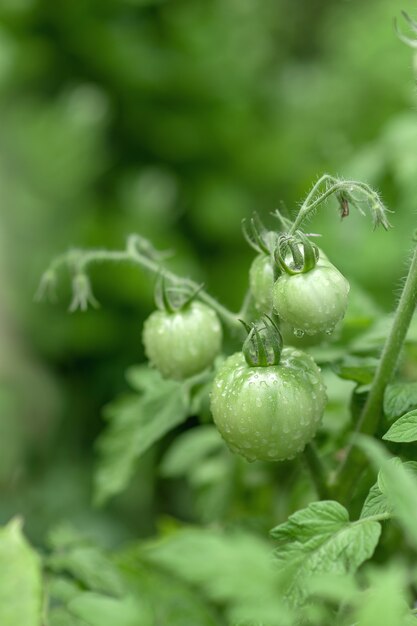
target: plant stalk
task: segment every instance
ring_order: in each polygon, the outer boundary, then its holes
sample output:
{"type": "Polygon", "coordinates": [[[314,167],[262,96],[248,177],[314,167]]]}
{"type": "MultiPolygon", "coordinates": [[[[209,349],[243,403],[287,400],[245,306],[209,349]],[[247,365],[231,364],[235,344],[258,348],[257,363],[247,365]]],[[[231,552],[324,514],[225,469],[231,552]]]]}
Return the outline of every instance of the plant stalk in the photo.
{"type": "MultiPolygon", "coordinates": [[[[374,377],[368,397],[356,426],[355,433],[374,435],[377,430],[383,411],[383,402],[385,389],[392,378],[397,367],[400,355],[409,326],[417,304],[417,246],[414,251],[408,274],[395,314],[392,326],[384,346],[377,370],[374,377]]],[[[355,434],[346,452],[345,458],[336,476],[336,486],[338,499],[345,500],[350,496],[365,466],[364,454],[355,445],[355,434]]]]}

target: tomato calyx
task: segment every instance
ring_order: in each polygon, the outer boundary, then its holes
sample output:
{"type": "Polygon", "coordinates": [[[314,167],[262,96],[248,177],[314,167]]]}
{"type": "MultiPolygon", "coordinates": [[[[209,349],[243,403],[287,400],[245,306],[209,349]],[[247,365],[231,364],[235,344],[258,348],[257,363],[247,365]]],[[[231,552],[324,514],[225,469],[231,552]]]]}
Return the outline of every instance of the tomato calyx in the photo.
{"type": "Polygon", "coordinates": [[[156,284],[154,297],[155,299],[155,303],[158,309],[167,313],[174,314],[178,312],[186,310],[204,287],[201,285],[192,290],[187,286],[176,285],[172,286],[167,285],[165,276],[161,275],[156,284]]]}
{"type": "Polygon", "coordinates": [[[317,246],[309,240],[305,234],[298,230],[293,236],[283,235],[279,238],[278,243],[274,252],[274,258],[280,269],[288,275],[294,275],[306,273],[315,268],[319,258],[319,250],[317,246]]]}
{"type": "Polygon", "coordinates": [[[255,211],[250,220],[242,219],[242,229],[243,235],[248,244],[258,253],[270,256],[273,252],[278,242],[279,237],[279,233],[266,229],[259,216],[255,211]]]}
{"type": "Polygon", "coordinates": [[[240,319],[248,334],[242,348],[242,352],[249,367],[269,367],[279,364],[283,347],[283,343],[282,336],[278,327],[270,316],[264,315],[261,324],[254,323],[248,324],[244,321],[240,319]]]}

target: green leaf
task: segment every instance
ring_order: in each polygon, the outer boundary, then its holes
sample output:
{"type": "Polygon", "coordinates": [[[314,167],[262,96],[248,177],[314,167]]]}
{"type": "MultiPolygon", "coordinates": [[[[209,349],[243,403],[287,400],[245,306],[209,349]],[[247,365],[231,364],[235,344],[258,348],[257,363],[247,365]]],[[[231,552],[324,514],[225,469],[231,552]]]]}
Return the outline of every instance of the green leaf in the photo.
{"type": "Polygon", "coordinates": [[[135,598],[131,597],[125,598],[121,600],[107,597],[94,592],[85,592],[70,601],[68,605],[69,612],[85,621],[88,626],[152,626],[154,622],[149,611],[135,598]]]}
{"type": "Polygon", "coordinates": [[[369,588],[358,598],[359,604],[354,621],[357,626],[380,626],[384,624],[392,626],[406,626],[414,621],[409,613],[408,604],[409,600],[408,596],[406,574],[398,568],[391,566],[382,570],[372,570],[369,575],[370,581],[369,588]]]}
{"type": "MultiPolygon", "coordinates": [[[[391,314],[383,317],[379,315],[372,327],[354,339],[354,340],[351,344],[352,351],[356,353],[366,353],[378,351],[384,343],[388,334],[392,327],[393,321],[393,314],[391,314]]],[[[417,342],[417,319],[415,316],[410,324],[405,341],[407,343],[413,343],[417,342]]]]}
{"type": "Polygon", "coordinates": [[[388,501],[386,497],[381,491],[377,482],[371,488],[365,501],[363,505],[362,510],[360,516],[361,519],[375,515],[379,515],[392,514],[392,508],[388,501]]]}
{"type": "Polygon", "coordinates": [[[390,428],[383,437],[384,440],[396,442],[412,442],[417,441],[417,410],[413,410],[399,418],[390,428]]]}
{"type": "Polygon", "coordinates": [[[335,373],[341,378],[347,380],[351,380],[364,385],[371,383],[374,377],[375,371],[379,361],[377,359],[370,357],[364,358],[348,356],[340,363],[335,366],[335,373]]]}
{"type": "Polygon", "coordinates": [[[120,596],[123,592],[124,588],[122,579],[117,569],[110,559],[103,554],[100,549],[94,546],[76,546],[68,550],[52,554],[46,561],[47,566],[54,572],[66,572],[71,574],[74,578],[82,583],[90,590],[106,593],[115,596],[120,596]]]}
{"type": "Polygon", "coordinates": [[[40,559],[25,539],[22,533],[22,522],[18,519],[14,519],[6,526],[0,529],[0,626],[41,626],[42,620],[42,583],[40,559]]]}
{"type": "Polygon", "coordinates": [[[211,425],[203,425],[195,428],[181,435],[173,443],[170,447],[163,460],[161,467],[161,472],[164,476],[171,477],[176,477],[185,475],[189,472],[194,470],[196,466],[200,464],[202,460],[212,455],[213,453],[224,449],[220,436],[216,428],[211,425]]]}
{"type": "Polygon", "coordinates": [[[143,395],[132,395],[118,400],[109,406],[105,412],[105,417],[110,423],[98,440],[99,459],[95,477],[95,498],[97,503],[101,504],[124,489],[134,473],[137,461],[144,452],[167,433],[181,423],[187,418],[189,410],[188,396],[182,384],[175,381],[165,380],[155,371],[148,368],[136,368],[130,372],[129,377],[139,389],[143,385],[143,395]]]}
{"type": "Polygon", "coordinates": [[[271,563],[270,548],[267,543],[248,533],[240,532],[229,533],[206,529],[198,529],[188,528],[169,536],[163,541],[150,546],[146,554],[147,559],[166,569],[173,575],[198,588],[211,600],[226,608],[230,623],[246,623],[250,620],[256,620],[269,626],[290,626],[294,624],[293,614],[283,601],[280,591],[280,576],[271,563]]]}
{"type": "Polygon", "coordinates": [[[278,547],[275,553],[279,568],[288,580],[287,594],[295,604],[302,602],[308,593],[308,582],[310,577],[320,574],[342,575],[355,572],[361,564],[372,556],[379,539],[381,527],[378,522],[365,519],[350,523],[347,510],[336,501],[323,501],[314,503],[290,516],[287,522],[273,529],[271,533],[278,542],[278,547]]]}
{"type": "Polygon", "coordinates": [[[69,613],[67,607],[52,607],[48,612],[48,626],[87,626],[86,622],[69,613]]]}
{"type": "Polygon", "coordinates": [[[386,416],[391,419],[399,417],[412,410],[413,409],[417,409],[417,383],[393,383],[386,388],[384,399],[384,411],[386,416]]]}
{"type": "Polygon", "coordinates": [[[382,444],[367,436],[362,435],[357,437],[357,444],[365,453],[371,461],[375,468],[380,471],[378,478],[378,485],[381,491],[387,498],[393,509],[394,514],[398,518],[410,541],[417,547],[417,527],[416,523],[417,515],[417,480],[414,473],[413,466],[403,464],[397,459],[393,460],[388,454],[382,444]]]}
{"type": "Polygon", "coordinates": [[[154,618],[152,626],[157,624],[171,626],[219,626],[219,615],[212,605],[204,599],[200,593],[196,593],[195,587],[187,584],[180,580],[178,576],[164,572],[158,567],[153,567],[149,562],[143,563],[142,547],[127,547],[127,549],[118,559],[118,564],[126,579],[132,592],[139,597],[144,599],[151,608],[154,618]]]}

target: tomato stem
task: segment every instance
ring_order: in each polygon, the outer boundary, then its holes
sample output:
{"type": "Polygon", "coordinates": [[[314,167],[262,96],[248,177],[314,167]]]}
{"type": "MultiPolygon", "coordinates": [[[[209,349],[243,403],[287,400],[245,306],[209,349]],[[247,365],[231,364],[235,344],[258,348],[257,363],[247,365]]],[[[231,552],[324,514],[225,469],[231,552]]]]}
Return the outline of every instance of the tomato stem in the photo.
{"type": "Polygon", "coordinates": [[[296,218],[288,232],[289,235],[293,235],[303,222],[312,215],[319,205],[328,199],[331,195],[343,193],[343,202],[355,205],[361,213],[365,212],[359,207],[359,202],[364,200],[368,204],[375,227],[381,225],[387,230],[390,226],[386,215],[388,210],[383,204],[377,192],[365,183],[349,180],[338,179],[325,173],[314,185],[301,206],[296,218]],[[357,192],[361,198],[354,197],[354,192],[357,192]]]}
{"type": "MultiPolygon", "coordinates": [[[[150,251],[154,252],[151,244],[138,235],[129,235],[125,250],[111,251],[105,249],[89,250],[71,250],[53,260],[41,279],[40,287],[45,283],[43,276],[51,276],[55,278],[57,271],[66,265],[72,274],[84,273],[90,264],[105,262],[131,262],[154,274],[162,274],[173,285],[180,285],[198,293],[197,297],[215,310],[223,321],[231,330],[240,332],[239,315],[232,312],[203,290],[199,290],[201,285],[190,279],[181,277],[174,273],[163,268],[159,259],[152,258],[150,251]]],[[[44,294],[40,288],[37,294],[39,300],[44,294]]]]}
{"type": "Polygon", "coordinates": [[[417,304],[417,246],[413,254],[405,284],[396,310],[391,329],[384,345],[380,361],[374,377],[368,397],[356,426],[355,433],[347,450],[345,458],[336,474],[335,483],[335,489],[339,499],[347,500],[358,481],[366,463],[363,454],[355,445],[356,440],[355,435],[360,434],[374,435],[377,430],[383,413],[383,403],[384,393],[396,370],[408,329],[417,304]]]}

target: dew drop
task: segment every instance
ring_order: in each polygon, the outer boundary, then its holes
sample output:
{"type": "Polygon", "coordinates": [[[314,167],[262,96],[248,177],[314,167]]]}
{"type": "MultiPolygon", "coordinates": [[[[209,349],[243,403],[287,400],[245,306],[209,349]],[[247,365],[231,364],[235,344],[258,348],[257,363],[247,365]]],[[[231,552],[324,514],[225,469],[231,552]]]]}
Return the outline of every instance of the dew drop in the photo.
{"type": "Polygon", "coordinates": [[[300,329],[294,329],[293,334],[298,337],[300,338],[304,336],[304,331],[300,329]]]}

